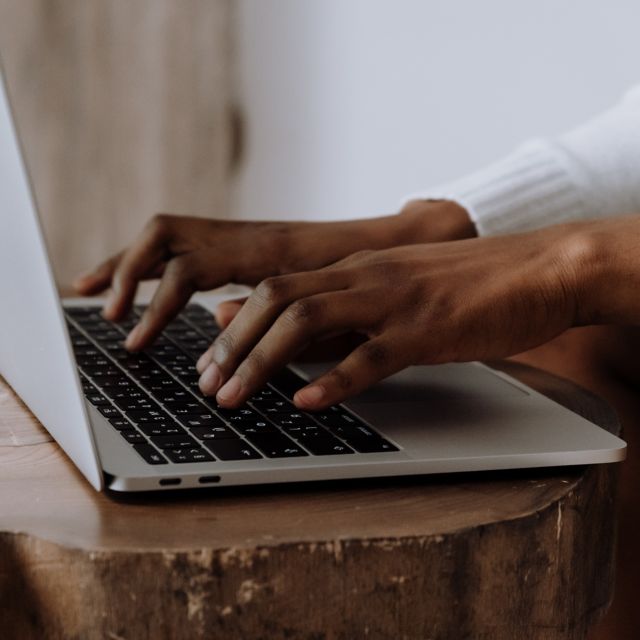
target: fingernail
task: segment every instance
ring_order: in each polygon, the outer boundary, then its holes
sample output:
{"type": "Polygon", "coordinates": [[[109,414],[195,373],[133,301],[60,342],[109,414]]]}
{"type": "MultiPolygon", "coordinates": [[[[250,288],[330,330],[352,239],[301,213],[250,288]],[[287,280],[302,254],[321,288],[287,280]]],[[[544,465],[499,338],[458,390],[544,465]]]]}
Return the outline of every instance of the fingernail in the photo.
{"type": "Polygon", "coordinates": [[[199,387],[203,394],[208,395],[214,395],[218,390],[222,381],[222,377],[219,368],[215,363],[211,363],[203,372],[199,380],[199,387]]]}
{"type": "Polygon", "coordinates": [[[222,364],[224,367],[224,361],[229,355],[226,349],[218,339],[214,342],[212,351],[213,353],[213,358],[216,362],[222,364]]]}
{"type": "Polygon", "coordinates": [[[234,376],[224,384],[217,394],[217,399],[225,403],[232,402],[240,393],[242,386],[242,382],[239,376],[234,376]]]}
{"type": "Polygon", "coordinates": [[[325,389],[319,385],[311,385],[302,389],[295,394],[294,401],[295,403],[310,407],[317,405],[325,395],[325,389]]]}
{"type": "Polygon", "coordinates": [[[196,364],[196,368],[199,374],[203,374],[204,372],[211,363],[213,359],[212,355],[208,349],[201,355],[196,364]]]}
{"type": "Polygon", "coordinates": [[[125,341],[125,348],[129,350],[134,350],[136,347],[141,329],[140,325],[138,323],[131,331],[128,335],[125,341]]]}

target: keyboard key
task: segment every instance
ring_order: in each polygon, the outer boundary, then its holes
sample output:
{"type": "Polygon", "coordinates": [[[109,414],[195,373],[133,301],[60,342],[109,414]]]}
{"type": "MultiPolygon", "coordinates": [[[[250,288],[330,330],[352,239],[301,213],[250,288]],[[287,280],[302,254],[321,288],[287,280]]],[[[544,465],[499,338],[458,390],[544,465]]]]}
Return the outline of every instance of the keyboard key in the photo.
{"type": "Polygon", "coordinates": [[[317,423],[312,420],[309,416],[301,413],[290,413],[282,414],[267,414],[268,418],[280,427],[285,428],[291,427],[296,425],[305,426],[317,426],[317,423]]]}
{"type": "Polygon", "coordinates": [[[259,411],[264,414],[291,413],[298,411],[297,410],[294,404],[281,398],[274,398],[260,397],[251,400],[251,404],[259,411]]]}
{"type": "Polygon", "coordinates": [[[379,434],[370,427],[351,415],[342,411],[322,414],[310,414],[336,436],[343,438],[351,437],[360,438],[365,438],[369,437],[376,438],[380,438],[379,434]]]}
{"type": "Polygon", "coordinates": [[[172,449],[164,450],[164,452],[173,463],[183,463],[204,462],[213,461],[215,458],[204,449],[195,447],[188,449],[172,449]]]}
{"type": "Polygon", "coordinates": [[[83,372],[89,377],[91,378],[99,376],[108,376],[121,375],[121,371],[114,366],[110,365],[106,366],[87,366],[81,367],[83,372]]]}
{"type": "Polygon", "coordinates": [[[240,439],[225,439],[215,440],[211,441],[206,441],[205,446],[219,459],[224,461],[254,459],[259,459],[263,457],[259,453],[245,441],[240,439]]]}
{"type": "Polygon", "coordinates": [[[193,401],[185,401],[181,400],[177,401],[163,403],[166,409],[171,413],[176,415],[181,414],[195,414],[200,412],[204,409],[207,409],[203,405],[194,399],[193,401]]]}
{"type": "Polygon", "coordinates": [[[175,436],[186,435],[186,431],[176,423],[170,422],[157,422],[141,423],[137,425],[138,429],[148,436],[175,436]]]}
{"type": "Polygon", "coordinates": [[[85,347],[81,347],[75,346],[74,353],[77,359],[81,359],[83,360],[91,358],[96,358],[103,354],[95,348],[96,347],[91,344],[85,347]]]}
{"type": "Polygon", "coordinates": [[[112,389],[115,388],[124,388],[132,386],[133,382],[124,376],[114,375],[100,375],[92,377],[92,381],[99,387],[112,389]]]}
{"type": "Polygon", "coordinates": [[[216,409],[216,413],[222,416],[225,421],[233,424],[233,423],[251,420],[259,420],[263,418],[257,412],[250,408],[228,409],[218,407],[216,409]]]}
{"type": "Polygon", "coordinates": [[[76,361],[79,367],[80,367],[91,372],[94,371],[110,367],[112,366],[112,362],[104,356],[95,356],[91,357],[84,357],[76,358],[76,361]]]}
{"type": "Polygon", "coordinates": [[[120,431],[123,430],[129,430],[133,428],[132,423],[127,420],[123,417],[115,417],[115,416],[108,419],[109,423],[116,429],[120,431]]]}
{"type": "Polygon", "coordinates": [[[95,340],[100,343],[122,340],[122,336],[121,332],[115,329],[107,329],[109,330],[98,332],[91,333],[91,337],[95,340]]]}
{"type": "Polygon", "coordinates": [[[124,400],[118,402],[118,407],[127,415],[131,412],[141,412],[139,411],[153,412],[157,413],[160,408],[156,403],[133,400],[131,401],[124,400]]]}
{"type": "Polygon", "coordinates": [[[76,319],[80,319],[85,318],[90,315],[96,312],[98,308],[94,306],[69,306],[64,309],[66,316],[76,319]]]}
{"type": "Polygon", "coordinates": [[[317,413],[311,412],[308,414],[325,426],[341,426],[345,424],[356,424],[360,422],[355,417],[338,407],[333,407],[325,411],[317,413]]]}
{"type": "Polygon", "coordinates": [[[111,397],[117,405],[118,400],[141,400],[145,402],[151,401],[149,395],[143,391],[139,389],[133,389],[119,390],[117,389],[109,393],[111,397]]]}
{"type": "Polygon", "coordinates": [[[176,417],[180,422],[180,423],[190,428],[197,427],[217,428],[222,429],[228,429],[224,422],[218,417],[212,414],[203,413],[205,414],[181,414],[176,417]]]}
{"type": "Polygon", "coordinates": [[[85,393],[86,397],[92,405],[97,406],[102,406],[110,404],[109,400],[104,396],[96,391],[91,391],[93,392],[85,393]]]}
{"type": "Polygon", "coordinates": [[[300,446],[284,434],[277,432],[272,433],[260,434],[247,434],[247,439],[269,458],[292,457],[300,457],[309,455],[300,446]]]}
{"type": "Polygon", "coordinates": [[[299,439],[299,435],[304,433],[308,435],[304,437],[330,437],[331,435],[327,430],[315,423],[311,424],[312,423],[306,424],[295,423],[291,425],[286,425],[281,428],[292,437],[299,439]]]}
{"type": "Polygon", "coordinates": [[[248,420],[246,421],[238,421],[232,422],[233,428],[243,435],[250,434],[256,434],[279,433],[278,429],[270,422],[262,420],[248,420]]]}
{"type": "Polygon", "coordinates": [[[274,390],[269,387],[265,387],[257,392],[250,399],[251,403],[255,401],[259,402],[267,400],[277,400],[283,398],[274,390]]]}
{"type": "Polygon", "coordinates": [[[150,376],[146,380],[142,375],[138,378],[145,388],[153,392],[161,391],[181,390],[182,388],[176,380],[170,377],[159,376],[155,377],[150,376]]]}
{"type": "Polygon", "coordinates": [[[159,405],[150,401],[147,397],[129,398],[126,397],[122,398],[115,398],[113,401],[123,412],[134,411],[160,410],[159,405]]]}
{"type": "Polygon", "coordinates": [[[188,430],[195,437],[200,440],[215,440],[232,438],[233,439],[239,439],[239,435],[229,427],[223,426],[221,427],[193,427],[188,430]]]}
{"type": "Polygon", "coordinates": [[[198,443],[191,437],[185,433],[184,435],[178,435],[172,436],[168,435],[164,436],[155,436],[151,437],[151,440],[154,445],[160,449],[187,449],[197,447],[198,443]]]}
{"type": "Polygon", "coordinates": [[[148,463],[153,465],[162,464],[167,464],[167,460],[152,446],[148,444],[138,444],[133,447],[138,454],[148,463]]]}
{"type": "Polygon", "coordinates": [[[106,406],[101,406],[97,407],[98,411],[104,416],[108,418],[114,417],[119,418],[123,417],[120,411],[116,408],[111,405],[106,406]]]}
{"type": "Polygon", "coordinates": [[[134,444],[142,444],[147,442],[145,437],[137,431],[133,429],[128,430],[121,430],[120,433],[129,443],[134,444]]]}
{"type": "Polygon", "coordinates": [[[355,452],[343,442],[334,437],[326,433],[327,437],[305,437],[304,432],[299,439],[305,448],[315,455],[335,455],[352,454],[355,452]]]}
{"type": "Polygon", "coordinates": [[[351,437],[346,439],[347,443],[357,451],[361,453],[390,452],[399,451],[396,446],[379,436],[375,437],[364,437],[360,438],[356,437],[351,437]]]}
{"type": "Polygon", "coordinates": [[[150,411],[129,411],[125,413],[129,419],[136,424],[146,422],[157,422],[172,421],[172,419],[166,412],[150,411]]]}
{"type": "Polygon", "coordinates": [[[154,394],[154,397],[164,404],[167,403],[189,400],[193,400],[192,394],[183,388],[176,385],[168,389],[161,389],[154,394]]]}

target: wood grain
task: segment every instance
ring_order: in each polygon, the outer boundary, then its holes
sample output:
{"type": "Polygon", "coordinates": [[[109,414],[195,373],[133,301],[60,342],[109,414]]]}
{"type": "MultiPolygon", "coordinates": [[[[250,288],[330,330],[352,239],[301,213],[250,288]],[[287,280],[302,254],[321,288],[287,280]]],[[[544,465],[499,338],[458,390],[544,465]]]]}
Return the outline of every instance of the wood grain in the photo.
{"type": "Polygon", "coordinates": [[[232,82],[231,1],[223,0],[77,0],[0,0],[0,44],[12,101],[59,282],[67,285],[79,271],[85,270],[127,244],[153,213],[163,212],[224,216],[227,212],[229,172],[233,131],[230,125],[232,82]]]}
{"type": "MultiPolygon", "coordinates": [[[[611,596],[614,529],[613,502],[614,466],[350,482],[125,496],[97,494],[86,484],[54,443],[42,442],[30,446],[0,446],[0,618],[14,638],[307,638],[560,639],[584,638],[590,625],[602,614],[611,596]]],[[[562,380],[507,364],[509,371],[614,431],[618,423],[606,404],[562,380]]],[[[41,427],[5,388],[2,411],[21,433],[41,427]]]]}

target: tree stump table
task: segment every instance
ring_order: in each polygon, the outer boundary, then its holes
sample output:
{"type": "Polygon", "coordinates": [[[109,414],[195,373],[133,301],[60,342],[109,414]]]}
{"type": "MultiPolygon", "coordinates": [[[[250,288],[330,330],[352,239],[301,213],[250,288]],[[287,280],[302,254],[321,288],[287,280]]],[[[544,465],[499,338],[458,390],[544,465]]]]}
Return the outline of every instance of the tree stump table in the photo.
{"type": "MultiPolygon", "coordinates": [[[[96,494],[8,387],[0,380],[0,636],[6,640],[81,639],[139,640],[144,639],[345,639],[373,638],[451,640],[582,639],[605,610],[611,598],[613,580],[615,467],[611,465],[456,475],[131,495],[96,494]]],[[[502,363],[500,368],[613,432],[618,430],[617,418],[604,402],[564,380],[519,365],[502,363]]]]}

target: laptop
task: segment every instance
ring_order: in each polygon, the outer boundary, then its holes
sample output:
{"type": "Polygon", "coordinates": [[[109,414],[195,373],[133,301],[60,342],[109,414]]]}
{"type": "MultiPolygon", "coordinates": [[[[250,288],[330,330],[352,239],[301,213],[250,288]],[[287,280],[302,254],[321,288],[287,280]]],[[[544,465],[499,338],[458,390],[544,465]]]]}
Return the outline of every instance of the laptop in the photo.
{"type": "Polygon", "coordinates": [[[319,413],[300,412],[290,401],[294,392],[328,365],[301,365],[285,368],[238,410],[222,409],[199,392],[195,362],[219,331],[209,310],[198,304],[189,304],[150,348],[141,353],[129,354],[121,343],[143,307],[136,305],[133,315],[117,325],[101,317],[99,299],[59,299],[3,80],[0,86],[0,372],[96,490],[137,491],[458,472],[616,462],[625,458],[625,442],[504,374],[477,363],[413,367],[388,378],[348,402],[319,413]]]}

